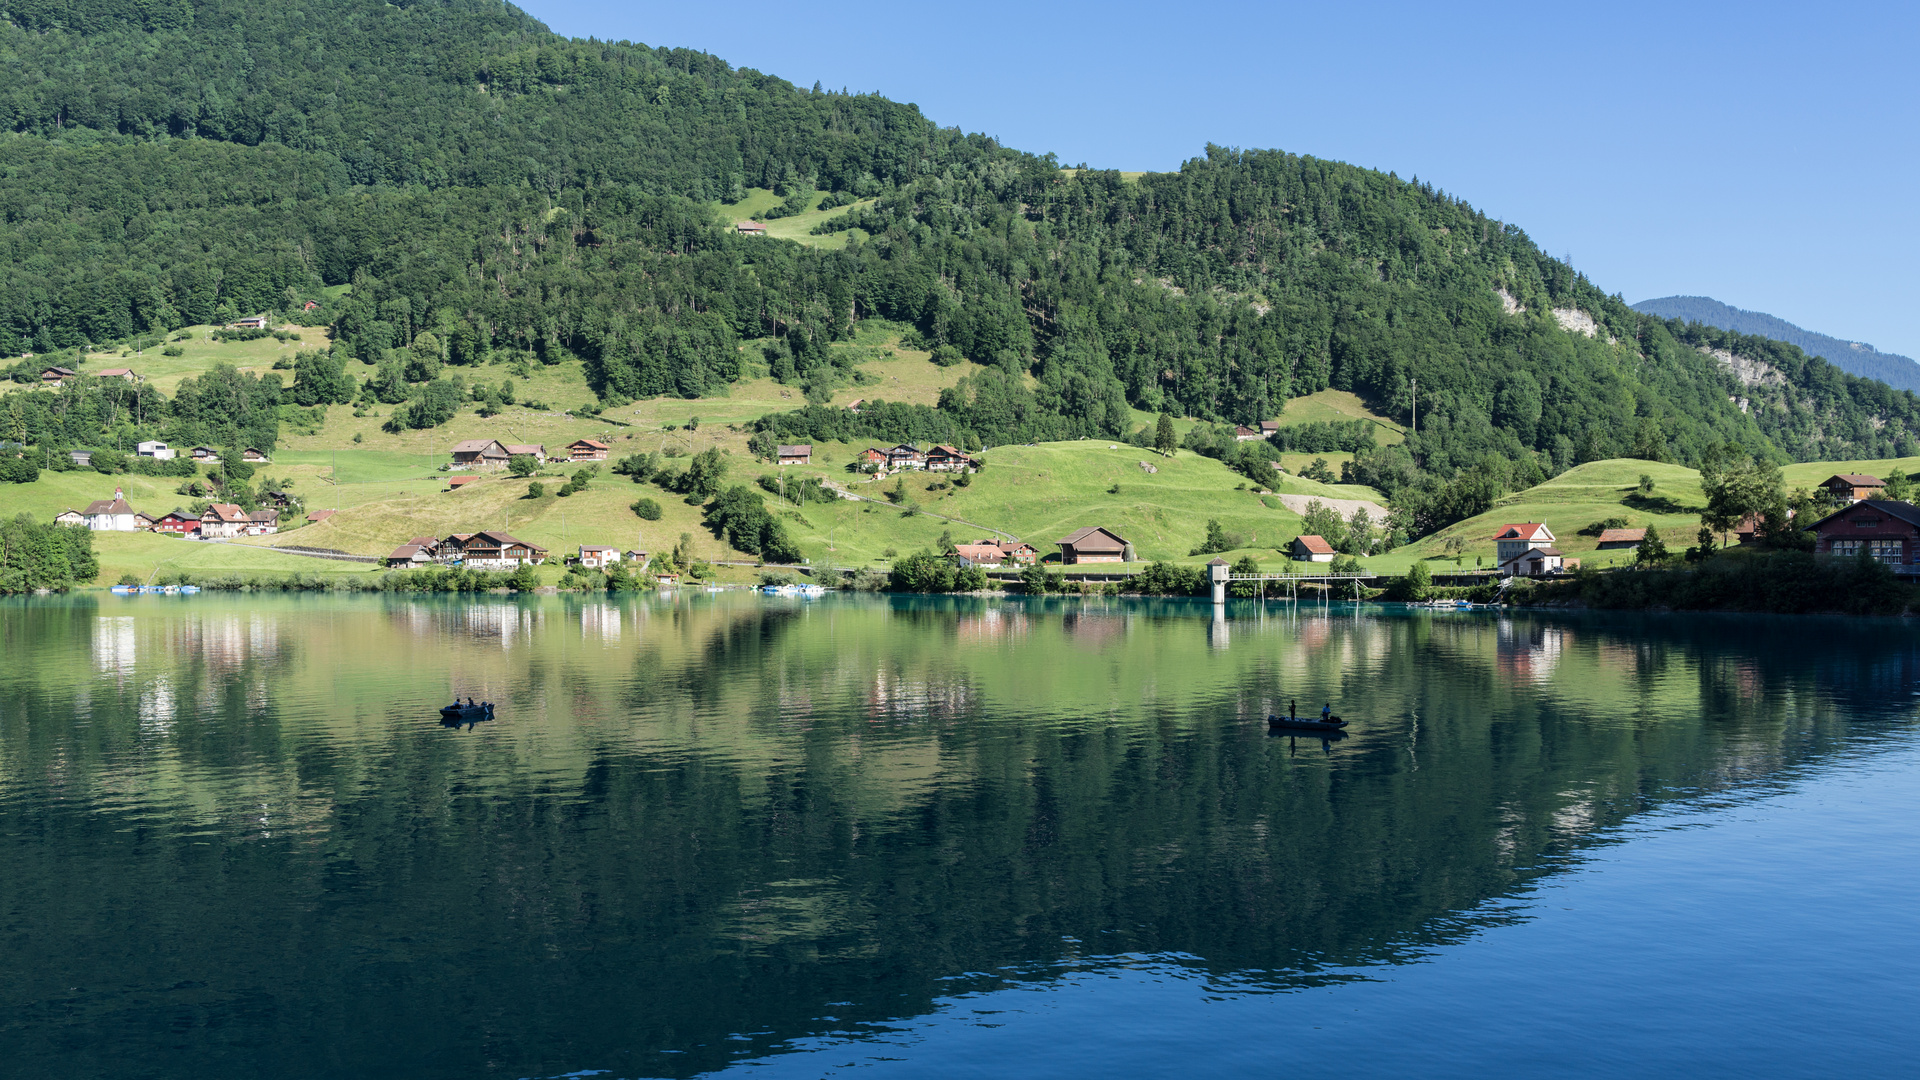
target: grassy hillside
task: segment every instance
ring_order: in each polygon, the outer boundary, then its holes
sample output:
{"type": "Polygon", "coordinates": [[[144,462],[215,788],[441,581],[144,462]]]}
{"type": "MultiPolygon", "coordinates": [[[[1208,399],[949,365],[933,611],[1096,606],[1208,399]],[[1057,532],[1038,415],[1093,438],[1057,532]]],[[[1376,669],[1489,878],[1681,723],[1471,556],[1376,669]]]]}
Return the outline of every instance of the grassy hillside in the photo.
{"type": "Polygon", "coordinates": [[[1399,424],[1369,408],[1360,397],[1347,391],[1328,389],[1287,401],[1278,419],[1282,426],[1319,422],[1344,422],[1358,419],[1372,422],[1376,427],[1375,438],[1380,445],[1394,445],[1405,441],[1405,429],[1399,424]]]}
{"type": "MultiPolygon", "coordinates": [[[[747,220],[759,220],[766,225],[768,237],[791,240],[811,247],[837,249],[846,247],[852,238],[866,239],[868,235],[863,229],[855,229],[815,236],[809,231],[821,222],[845,215],[856,208],[870,207],[876,200],[869,199],[828,210],[809,210],[802,213],[769,221],[764,218],[765,213],[785,201],[768,188],[748,188],[745,197],[738,203],[717,205],[717,211],[729,221],[736,223],[747,220]]],[[[809,198],[809,205],[815,205],[830,192],[816,189],[809,198]]]]}

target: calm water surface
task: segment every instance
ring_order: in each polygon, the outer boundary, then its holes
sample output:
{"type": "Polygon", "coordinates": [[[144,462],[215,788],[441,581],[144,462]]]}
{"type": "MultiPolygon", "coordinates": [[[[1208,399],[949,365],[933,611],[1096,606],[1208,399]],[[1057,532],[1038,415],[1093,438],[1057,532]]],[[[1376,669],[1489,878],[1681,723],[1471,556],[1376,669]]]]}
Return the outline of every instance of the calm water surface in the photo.
{"type": "Polygon", "coordinates": [[[382,1077],[1005,1075],[1909,1076],[1920,1045],[1919,632],[1899,622],[1464,614],[1234,604],[1220,621],[1204,603],[836,598],[815,602],[699,594],[634,600],[237,597],[59,599],[0,606],[0,1074],[54,1077],[382,1077]],[[1270,736],[1262,718],[1294,699],[1304,713],[1330,700],[1354,725],[1340,741],[1270,736]],[[501,702],[495,721],[449,729],[434,711],[454,693],[501,702]]]}

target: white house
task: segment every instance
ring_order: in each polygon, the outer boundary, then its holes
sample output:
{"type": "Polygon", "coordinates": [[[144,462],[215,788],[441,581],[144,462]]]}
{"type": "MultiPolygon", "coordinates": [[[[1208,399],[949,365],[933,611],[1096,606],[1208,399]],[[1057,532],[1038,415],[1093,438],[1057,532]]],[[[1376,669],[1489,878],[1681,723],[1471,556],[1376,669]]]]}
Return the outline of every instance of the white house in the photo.
{"type": "Polygon", "coordinates": [[[249,536],[270,535],[278,532],[279,511],[274,509],[262,509],[251,512],[248,516],[248,522],[243,528],[244,533],[249,536]]]}
{"type": "Polygon", "coordinates": [[[114,498],[110,500],[95,500],[82,512],[87,527],[93,531],[115,531],[130,532],[138,530],[133,508],[126,502],[120,489],[116,489],[114,498]]]}
{"type": "Polygon", "coordinates": [[[580,566],[588,568],[601,568],[621,560],[621,552],[616,548],[601,546],[580,545],[578,559],[580,566]]]}
{"type": "Polygon", "coordinates": [[[1500,573],[1504,575],[1536,576],[1561,570],[1562,554],[1553,547],[1556,537],[1544,523],[1505,524],[1496,534],[1496,562],[1500,573]]]}
{"type": "Polygon", "coordinates": [[[1296,537],[1292,543],[1290,554],[1294,560],[1321,563],[1331,563],[1338,553],[1322,536],[1310,534],[1304,534],[1296,537]]]}
{"type": "Polygon", "coordinates": [[[175,456],[175,451],[162,441],[144,441],[137,444],[136,452],[137,456],[157,460],[172,460],[175,456]]]}
{"type": "Polygon", "coordinates": [[[224,539],[244,535],[252,523],[249,514],[234,504],[213,503],[201,516],[200,534],[203,539],[224,539]]]}

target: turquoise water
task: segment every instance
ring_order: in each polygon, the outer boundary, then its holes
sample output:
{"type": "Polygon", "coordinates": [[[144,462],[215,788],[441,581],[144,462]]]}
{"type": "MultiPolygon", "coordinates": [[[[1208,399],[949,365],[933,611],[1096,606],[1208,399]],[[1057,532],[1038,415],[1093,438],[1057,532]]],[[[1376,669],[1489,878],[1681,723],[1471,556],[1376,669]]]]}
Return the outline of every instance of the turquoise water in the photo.
{"type": "Polygon", "coordinates": [[[18,1076],[305,1076],[1078,1075],[1096,1068],[1126,1074],[1898,1076],[1912,1068],[1920,1000],[1918,638],[1898,621],[1467,614],[1232,604],[1218,621],[1204,603],[835,597],[819,602],[702,593],[677,599],[113,598],[15,602],[0,613],[0,1059],[18,1076]],[[1304,714],[1328,700],[1353,723],[1343,740],[1272,736],[1262,718],[1294,700],[1304,714]],[[449,729],[434,712],[454,692],[499,702],[495,721],[449,729]]]}

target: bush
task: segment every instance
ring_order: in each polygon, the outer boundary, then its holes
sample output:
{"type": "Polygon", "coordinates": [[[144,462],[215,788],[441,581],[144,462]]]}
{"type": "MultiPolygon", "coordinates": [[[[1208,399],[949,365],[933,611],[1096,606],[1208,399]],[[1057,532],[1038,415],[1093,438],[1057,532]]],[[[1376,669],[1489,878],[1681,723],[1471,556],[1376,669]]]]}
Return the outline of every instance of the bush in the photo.
{"type": "Polygon", "coordinates": [[[538,464],[532,455],[522,454],[517,454],[510,457],[508,466],[509,474],[515,477],[525,477],[533,475],[538,470],[538,464]]]}
{"type": "Polygon", "coordinates": [[[25,456],[0,456],[0,482],[23,483],[31,483],[37,481],[39,474],[39,467],[25,456]]]}
{"type": "Polygon", "coordinates": [[[653,521],[660,520],[663,512],[660,504],[655,499],[643,497],[631,504],[631,510],[638,517],[644,520],[653,521]]]}
{"type": "Polygon", "coordinates": [[[545,485],[539,481],[534,481],[529,484],[528,493],[526,497],[530,499],[537,499],[542,498],[545,494],[545,485]]]}
{"type": "Polygon", "coordinates": [[[169,345],[162,349],[162,355],[169,357],[176,357],[184,355],[184,348],[173,345],[169,345]]]}

